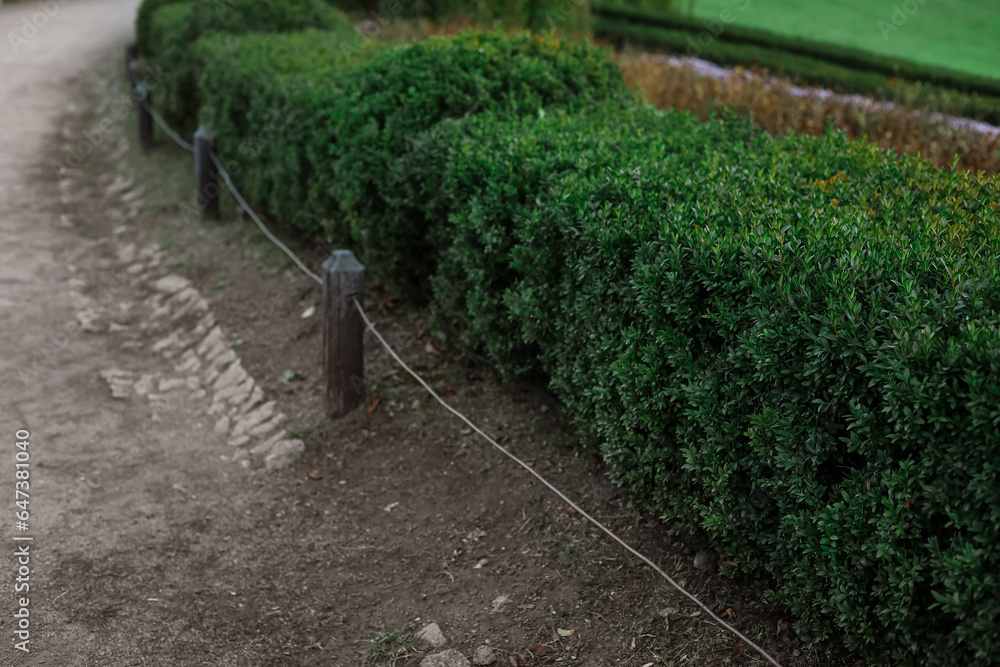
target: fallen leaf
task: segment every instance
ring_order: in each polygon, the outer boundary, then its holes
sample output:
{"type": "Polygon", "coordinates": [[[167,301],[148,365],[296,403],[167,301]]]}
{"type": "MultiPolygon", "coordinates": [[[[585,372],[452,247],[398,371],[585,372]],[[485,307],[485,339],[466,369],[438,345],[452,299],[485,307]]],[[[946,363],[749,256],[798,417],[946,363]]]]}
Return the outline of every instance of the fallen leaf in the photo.
{"type": "Polygon", "coordinates": [[[722,618],[730,618],[732,617],[734,612],[732,608],[728,608],[720,614],[718,615],[722,618]]]}
{"type": "Polygon", "coordinates": [[[509,436],[508,435],[504,435],[497,440],[498,444],[502,444],[509,440],[509,436]]]}
{"type": "Polygon", "coordinates": [[[381,401],[382,400],[380,395],[375,395],[371,401],[367,409],[367,413],[370,415],[373,413],[381,401]]]}
{"type": "Polygon", "coordinates": [[[302,319],[306,319],[312,316],[315,312],[315,306],[310,306],[304,310],[301,316],[302,319]]]}
{"type": "Polygon", "coordinates": [[[552,647],[545,645],[537,644],[532,646],[530,650],[534,655],[538,657],[542,657],[554,651],[552,647]]]}
{"type": "Polygon", "coordinates": [[[475,381],[481,379],[476,371],[472,370],[468,370],[466,374],[466,379],[469,381],[475,381]]]}
{"type": "Polygon", "coordinates": [[[336,466],[338,469],[342,469],[344,465],[344,464],[343,460],[337,460],[336,462],[336,466]]]}
{"type": "Polygon", "coordinates": [[[571,636],[575,634],[575,630],[572,629],[568,630],[561,629],[557,629],[558,634],[562,637],[567,637],[571,636]]]}
{"type": "Polygon", "coordinates": [[[717,564],[716,562],[717,567],[721,568],[724,567],[725,563],[725,558],[723,557],[718,559],[717,564]]]}
{"type": "Polygon", "coordinates": [[[522,663],[519,658],[515,655],[509,656],[509,661],[512,667],[522,667],[522,663]]]}
{"type": "Polygon", "coordinates": [[[392,369],[382,374],[381,378],[390,378],[398,374],[398,369],[392,369]]]}
{"type": "Polygon", "coordinates": [[[434,346],[430,340],[425,345],[424,351],[435,355],[440,356],[440,352],[434,346]]]}
{"type": "Polygon", "coordinates": [[[456,393],[454,389],[449,386],[451,385],[445,385],[442,389],[442,393],[446,396],[452,396],[456,395],[456,393]]]}
{"type": "Polygon", "coordinates": [[[747,647],[746,645],[739,642],[735,642],[732,650],[731,657],[735,659],[740,657],[745,651],[747,647]]]}
{"type": "Polygon", "coordinates": [[[525,462],[525,465],[528,467],[533,467],[534,463],[532,462],[525,462]]]}
{"type": "Polygon", "coordinates": [[[311,479],[316,480],[320,480],[323,478],[322,474],[317,471],[313,470],[308,472],[308,477],[311,479]]]}
{"type": "Polygon", "coordinates": [[[661,609],[658,613],[662,616],[671,620],[676,620],[669,617],[674,617],[679,616],[679,607],[666,607],[668,608],[661,609]]]}

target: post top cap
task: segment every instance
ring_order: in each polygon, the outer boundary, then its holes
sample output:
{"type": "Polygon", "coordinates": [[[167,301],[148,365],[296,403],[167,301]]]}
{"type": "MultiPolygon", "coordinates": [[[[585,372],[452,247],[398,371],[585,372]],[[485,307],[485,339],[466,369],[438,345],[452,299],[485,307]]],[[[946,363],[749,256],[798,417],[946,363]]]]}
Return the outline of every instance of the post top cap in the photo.
{"type": "Polygon", "coordinates": [[[202,138],[210,140],[215,139],[216,135],[212,129],[210,125],[201,125],[194,134],[195,138],[202,138]]]}
{"type": "Polygon", "coordinates": [[[330,273],[349,273],[364,272],[365,268],[350,250],[334,250],[330,257],[323,263],[323,269],[330,273]]]}

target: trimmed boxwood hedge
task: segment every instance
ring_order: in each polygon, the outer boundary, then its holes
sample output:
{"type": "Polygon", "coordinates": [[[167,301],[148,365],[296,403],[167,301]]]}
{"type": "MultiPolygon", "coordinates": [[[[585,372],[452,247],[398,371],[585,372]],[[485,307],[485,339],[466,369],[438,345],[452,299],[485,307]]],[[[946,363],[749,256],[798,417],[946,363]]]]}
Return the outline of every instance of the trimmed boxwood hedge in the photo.
{"type": "Polygon", "coordinates": [[[200,37],[215,34],[242,34],[250,32],[294,32],[312,28],[335,32],[343,38],[354,33],[350,22],[342,13],[320,0],[197,0],[179,3],[164,3],[159,0],[144,0],[138,11],[136,32],[140,51],[160,74],[162,103],[158,104],[166,120],[181,130],[191,130],[197,118],[199,99],[196,88],[197,73],[205,69],[205,63],[197,58],[197,50],[191,47],[200,37]]]}
{"type": "Polygon", "coordinates": [[[630,488],[650,510],[707,532],[735,571],[768,580],[774,601],[789,605],[814,640],[841,631],[847,645],[883,665],[901,657],[907,664],[986,665],[997,648],[1000,613],[1000,484],[1000,200],[997,179],[941,170],[839,136],[771,138],[734,117],[706,124],[648,109],[485,124],[461,139],[449,161],[444,197],[456,201],[445,234],[452,237],[434,282],[442,321],[472,323],[467,334],[505,370],[516,372],[537,359],[586,442],[600,448],[616,482],[630,488]],[[599,153],[602,141],[607,151],[631,150],[625,160],[599,153]]]}
{"type": "Polygon", "coordinates": [[[251,197],[304,232],[343,243],[349,238],[356,242],[368,265],[396,290],[414,299],[424,298],[437,250],[428,241],[429,218],[441,213],[429,203],[437,191],[450,143],[437,127],[441,122],[492,109],[500,117],[563,107],[576,109],[595,100],[615,100],[622,108],[634,104],[638,96],[623,83],[621,73],[605,50],[525,33],[511,36],[497,33],[468,33],[452,38],[435,38],[390,51],[371,45],[362,56],[342,52],[343,44],[330,41],[322,47],[323,35],[232,38],[219,37],[203,41],[197,51],[206,64],[200,83],[200,96],[211,110],[202,117],[219,131],[222,157],[236,158],[250,175],[241,182],[251,197]],[[235,154],[236,147],[256,137],[263,150],[250,161],[235,154]],[[288,133],[266,132],[260,124],[279,117],[287,121],[288,133]]]}
{"type": "Polygon", "coordinates": [[[345,94],[343,82],[351,70],[389,48],[371,39],[358,50],[350,34],[309,31],[301,33],[270,35],[217,35],[201,39],[195,47],[197,59],[208,64],[200,73],[198,86],[202,102],[201,119],[216,131],[219,155],[246,195],[270,214],[310,237],[347,243],[351,235],[335,202],[328,194],[324,172],[328,172],[334,155],[324,137],[329,135],[328,113],[345,94]]]}
{"type": "Polygon", "coordinates": [[[377,278],[411,295],[435,297],[434,317],[463,344],[485,352],[508,378],[533,373],[547,377],[579,428],[584,444],[601,448],[613,478],[656,514],[706,533],[727,557],[727,571],[757,578],[802,620],[797,629],[812,640],[837,635],[875,664],[989,665],[998,643],[1000,527],[1000,179],[941,169],[838,136],[772,138],[732,115],[707,123],[640,104],[602,51],[536,36],[468,33],[387,51],[374,43],[360,53],[330,32],[289,35],[219,35],[198,41],[200,112],[220,133],[220,152],[249,198],[312,236],[343,243],[349,233],[377,278]]]}

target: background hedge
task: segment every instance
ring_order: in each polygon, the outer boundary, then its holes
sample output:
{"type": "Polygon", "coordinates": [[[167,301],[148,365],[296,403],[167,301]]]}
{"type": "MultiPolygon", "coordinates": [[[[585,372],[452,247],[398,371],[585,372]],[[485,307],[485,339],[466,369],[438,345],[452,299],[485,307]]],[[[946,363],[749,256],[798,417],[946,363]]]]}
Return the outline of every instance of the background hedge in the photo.
{"type": "Polygon", "coordinates": [[[638,104],[602,51],[549,38],[468,33],[388,51],[374,45],[360,51],[329,32],[292,35],[216,36],[198,42],[202,115],[219,129],[221,154],[252,201],[263,202],[310,234],[342,242],[351,233],[367,266],[379,279],[418,296],[436,295],[435,320],[451,329],[458,343],[486,352],[508,378],[534,373],[548,378],[589,445],[601,448],[613,478],[656,514],[705,533],[727,557],[727,571],[757,578],[802,620],[795,627],[814,640],[833,635],[877,664],[988,665],[998,646],[1000,494],[1000,202],[997,179],[938,169],[836,136],[771,138],[731,115],[708,123],[638,104]]]}
{"type": "Polygon", "coordinates": [[[624,85],[620,71],[604,50],[526,34],[507,36],[499,32],[432,39],[387,52],[372,43],[361,55],[345,51],[334,35],[215,37],[200,43],[196,52],[205,64],[199,93],[207,108],[201,119],[217,128],[221,157],[247,171],[241,183],[251,197],[307,234],[342,243],[352,239],[375,272],[396,290],[413,298],[425,298],[437,251],[427,239],[429,218],[441,213],[432,204],[447,157],[448,140],[437,132],[426,133],[445,119],[456,119],[490,109],[501,117],[563,107],[576,109],[594,100],[617,100],[622,107],[634,104],[637,96],[624,85]],[[250,141],[260,148],[252,158],[238,153],[250,141]],[[280,118],[282,133],[265,128],[280,118]]]}
{"type": "Polygon", "coordinates": [[[312,28],[330,31],[344,39],[353,34],[352,25],[343,14],[320,0],[194,0],[190,2],[165,4],[157,0],[146,0],[138,10],[136,30],[140,45],[140,52],[160,73],[162,103],[158,104],[168,122],[184,131],[193,130],[200,104],[196,83],[197,74],[206,68],[193,45],[200,37],[215,34],[268,33],[294,32],[312,28]]]}

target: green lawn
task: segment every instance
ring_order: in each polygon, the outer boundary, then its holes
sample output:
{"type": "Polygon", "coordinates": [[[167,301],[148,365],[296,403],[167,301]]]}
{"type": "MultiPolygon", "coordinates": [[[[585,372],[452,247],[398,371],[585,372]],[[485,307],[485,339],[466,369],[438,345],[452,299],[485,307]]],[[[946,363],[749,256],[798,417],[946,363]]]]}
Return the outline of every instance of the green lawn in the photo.
{"type": "MultiPolygon", "coordinates": [[[[981,0],[923,0],[907,0],[906,7],[916,9],[899,25],[899,29],[883,34],[879,21],[892,25],[893,5],[903,10],[904,0],[694,0],[694,15],[699,18],[718,20],[726,9],[732,12],[734,23],[787,35],[862,49],[924,63],[948,67],[970,73],[1000,78],[1000,2],[981,0]]],[[[677,0],[677,7],[687,14],[690,0],[677,0]]]]}

